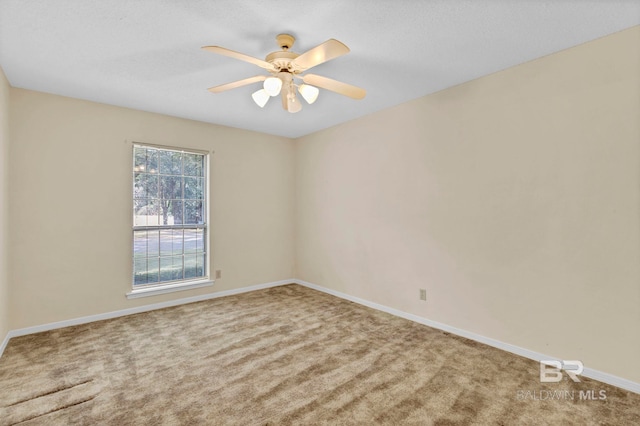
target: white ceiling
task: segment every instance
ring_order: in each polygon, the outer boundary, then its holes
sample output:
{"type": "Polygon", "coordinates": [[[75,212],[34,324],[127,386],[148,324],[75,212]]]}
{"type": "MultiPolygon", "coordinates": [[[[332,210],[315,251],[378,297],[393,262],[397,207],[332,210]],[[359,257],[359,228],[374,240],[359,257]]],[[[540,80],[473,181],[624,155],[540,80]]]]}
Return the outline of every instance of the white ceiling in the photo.
{"type": "Polygon", "coordinates": [[[0,64],[12,86],[289,137],[299,137],[418,97],[640,24],[640,0],[605,0],[595,1],[561,0],[552,1],[516,0],[439,1],[385,0],[269,0],[0,0],[0,64]],[[278,98],[272,99],[263,110],[253,103],[250,94],[261,86],[257,83],[220,94],[209,93],[206,88],[267,72],[257,66],[201,50],[203,45],[218,45],[260,58],[278,49],[274,36],[285,31],[298,38],[292,50],[301,53],[333,37],[351,47],[349,54],[313,68],[313,72],[367,89],[366,99],[358,101],[322,90],[318,101],[294,115],[283,110],[278,98]]]}

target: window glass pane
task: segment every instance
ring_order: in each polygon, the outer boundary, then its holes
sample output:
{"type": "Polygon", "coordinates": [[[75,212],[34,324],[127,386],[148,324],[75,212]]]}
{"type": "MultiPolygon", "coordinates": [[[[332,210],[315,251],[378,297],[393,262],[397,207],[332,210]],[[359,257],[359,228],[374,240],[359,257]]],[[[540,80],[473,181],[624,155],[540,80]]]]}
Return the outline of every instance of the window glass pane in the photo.
{"type": "Polygon", "coordinates": [[[134,202],[134,225],[137,226],[158,225],[158,200],[148,199],[135,199],[134,202]]]}
{"type": "Polygon", "coordinates": [[[158,258],[138,258],[134,260],[134,284],[146,284],[158,282],[158,258]]]}
{"type": "MultiPolygon", "coordinates": [[[[147,253],[147,231],[134,231],[134,247],[133,251],[134,253],[134,257],[143,257],[146,259],[147,253]]],[[[145,269],[146,267],[146,260],[145,261],[145,269]]]]}
{"type": "Polygon", "coordinates": [[[160,230],[160,256],[169,256],[173,254],[173,233],[170,229],[168,230],[160,230]]]}
{"type": "Polygon", "coordinates": [[[173,229],[172,250],[172,254],[175,255],[182,255],[183,251],[183,230],[181,229],[175,229],[174,231],[173,229]]]}
{"type": "Polygon", "coordinates": [[[134,284],[138,285],[147,283],[147,258],[146,257],[142,258],[134,258],[134,284]]]}
{"type": "Polygon", "coordinates": [[[134,198],[158,198],[158,176],[154,174],[144,173],[134,173],[134,198]]]}
{"type": "Polygon", "coordinates": [[[147,200],[134,200],[133,204],[134,226],[147,226],[147,218],[146,214],[138,214],[143,212],[140,210],[147,205],[147,200]]]}
{"type": "Polygon", "coordinates": [[[183,278],[183,273],[182,256],[173,256],[171,257],[164,257],[160,258],[160,281],[170,281],[179,280],[183,278]]]}
{"type": "Polygon", "coordinates": [[[194,254],[184,254],[184,274],[185,278],[194,278],[198,276],[197,271],[197,256],[194,254]]]}
{"type": "Polygon", "coordinates": [[[195,229],[184,229],[184,253],[195,253],[197,249],[197,245],[196,238],[197,238],[195,229]]]}
{"type": "Polygon", "coordinates": [[[147,226],[155,226],[160,225],[160,211],[159,206],[161,201],[157,199],[148,199],[147,216],[147,226]]]}
{"type": "Polygon", "coordinates": [[[200,277],[205,275],[205,255],[203,254],[199,254],[196,258],[196,275],[200,277]]]}
{"type": "Polygon", "coordinates": [[[200,200],[204,198],[204,181],[202,178],[190,177],[184,177],[184,199],[196,199],[200,200]]]}
{"type": "Polygon", "coordinates": [[[147,189],[144,183],[144,179],[147,174],[143,173],[134,173],[134,186],[133,193],[134,199],[147,198],[147,189]]]}
{"type": "Polygon", "coordinates": [[[204,171],[203,166],[204,156],[202,155],[185,153],[183,157],[184,159],[184,175],[189,176],[193,176],[204,177],[204,171]]]}
{"type": "Polygon", "coordinates": [[[147,149],[142,147],[134,147],[134,172],[142,172],[146,171],[147,153],[147,149]]]}
{"type": "Polygon", "coordinates": [[[200,252],[204,252],[204,229],[197,229],[196,232],[196,251],[200,252]]]}
{"type": "Polygon", "coordinates": [[[170,259],[172,259],[173,267],[173,272],[172,279],[175,280],[179,280],[184,278],[184,266],[183,264],[184,260],[182,255],[178,256],[174,256],[170,259]]]}
{"type": "Polygon", "coordinates": [[[159,150],[159,173],[165,175],[182,175],[182,152],[159,150]]]}
{"type": "Polygon", "coordinates": [[[156,149],[141,147],[134,147],[134,172],[157,173],[158,165],[158,152],[156,149]]]}
{"type": "Polygon", "coordinates": [[[195,201],[191,200],[186,200],[184,206],[184,224],[203,224],[203,202],[199,200],[195,201]]]}
{"type": "Polygon", "coordinates": [[[169,211],[170,219],[169,217],[170,224],[176,225],[180,225],[184,223],[183,216],[184,218],[184,210],[183,206],[184,204],[182,200],[171,200],[169,204],[169,211]]]}
{"type": "Polygon", "coordinates": [[[159,243],[159,230],[148,230],[147,233],[147,256],[159,256],[159,252],[160,248],[159,243]]]}
{"type": "Polygon", "coordinates": [[[158,200],[158,220],[160,225],[178,225],[183,224],[183,217],[184,213],[183,208],[183,202],[180,200],[158,200]]]}
{"type": "Polygon", "coordinates": [[[158,282],[159,278],[159,258],[155,257],[149,257],[147,260],[147,283],[154,283],[158,282]]]}
{"type": "Polygon", "coordinates": [[[157,174],[158,172],[159,164],[158,166],[159,158],[159,151],[155,149],[147,149],[147,159],[146,172],[149,173],[153,174],[157,174]]]}
{"type": "Polygon", "coordinates": [[[182,199],[182,178],[179,176],[164,176],[160,175],[160,198],[165,199],[182,199]]]}
{"type": "Polygon", "coordinates": [[[160,231],[160,255],[163,256],[181,255],[183,246],[183,230],[180,229],[176,230],[167,229],[160,231]]]}
{"type": "Polygon", "coordinates": [[[172,276],[172,260],[169,256],[168,258],[162,257],[164,258],[160,258],[160,281],[170,281],[172,276]]]}

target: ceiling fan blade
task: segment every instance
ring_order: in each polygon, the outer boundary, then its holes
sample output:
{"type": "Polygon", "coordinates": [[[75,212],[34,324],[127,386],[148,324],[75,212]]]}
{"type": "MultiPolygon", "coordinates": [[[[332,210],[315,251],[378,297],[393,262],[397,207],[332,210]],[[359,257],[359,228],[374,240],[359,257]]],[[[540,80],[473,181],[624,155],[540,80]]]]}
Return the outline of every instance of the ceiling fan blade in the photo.
{"type": "Polygon", "coordinates": [[[256,58],[234,51],[218,46],[203,46],[202,49],[215,53],[226,56],[236,59],[251,63],[259,66],[270,71],[276,71],[275,67],[270,63],[260,59],[256,58]]]}
{"type": "Polygon", "coordinates": [[[243,86],[257,82],[264,81],[268,76],[256,76],[249,78],[217,86],[206,89],[213,93],[219,93],[228,90],[243,86]]]}
{"type": "Polygon", "coordinates": [[[334,39],[330,39],[302,54],[293,61],[294,65],[302,70],[307,70],[313,67],[346,54],[351,50],[348,47],[339,41],[334,39]]]}
{"type": "Polygon", "coordinates": [[[322,88],[355,99],[363,99],[367,91],[361,88],[328,78],[312,74],[308,74],[301,77],[305,83],[322,88]]]}

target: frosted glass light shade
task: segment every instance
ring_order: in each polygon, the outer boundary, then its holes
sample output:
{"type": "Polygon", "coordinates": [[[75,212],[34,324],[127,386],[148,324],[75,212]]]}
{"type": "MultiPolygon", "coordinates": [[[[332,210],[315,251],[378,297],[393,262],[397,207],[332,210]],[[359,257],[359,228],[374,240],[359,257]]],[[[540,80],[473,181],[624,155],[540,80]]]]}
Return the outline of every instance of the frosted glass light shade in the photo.
{"type": "Polygon", "coordinates": [[[252,97],[255,103],[262,108],[263,107],[265,106],[270,97],[270,95],[264,90],[266,89],[260,89],[252,94],[252,97]]]}
{"type": "Polygon", "coordinates": [[[290,92],[289,96],[287,98],[287,108],[288,112],[292,113],[296,113],[300,111],[302,108],[301,102],[296,98],[295,93],[296,92],[290,92]]]}
{"type": "Polygon", "coordinates": [[[304,84],[300,85],[298,89],[303,98],[310,104],[314,103],[317,99],[319,93],[319,89],[313,86],[312,86],[304,84]]]}
{"type": "Polygon", "coordinates": [[[265,80],[263,85],[264,89],[269,96],[275,96],[279,95],[282,87],[282,79],[275,77],[270,77],[265,80]]]}

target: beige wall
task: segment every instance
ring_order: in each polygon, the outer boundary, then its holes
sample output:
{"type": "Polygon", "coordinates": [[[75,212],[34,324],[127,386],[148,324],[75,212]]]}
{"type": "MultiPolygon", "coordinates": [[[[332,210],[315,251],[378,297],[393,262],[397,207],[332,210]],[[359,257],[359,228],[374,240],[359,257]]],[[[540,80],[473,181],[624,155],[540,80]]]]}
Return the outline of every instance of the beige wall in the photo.
{"type": "Polygon", "coordinates": [[[296,269],[300,279],[534,351],[564,359],[581,359],[586,366],[640,383],[640,84],[640,26],[549,56],[302,138],[296,142],[296,269]],[[428,302],[419,301],[419,288],[427,288],[428,302]]]}
{"type": "Polygon", "coordinates": [[[11,92],[10,216],[11,274],[12,304],[10,327],[15,329],[112,311],[157,302],[291,278],[294,272],[293,233],[293,141],[283,138],[13,88],[11,92]],[[127,301],[125,294],[131,286],[131,141],[216,150],[211,159],[213,268],[222,270],[222,279],[210,287],[127,301]]]}
{"type": "Polygon", "coordinates": [[[3,341],[9,329],[9,292],[8,269],[8,205],[9,201],[8,192],[9,123],[9,107],[10,87],[2,69],[0,67],[0,343],[3,341]]]}

